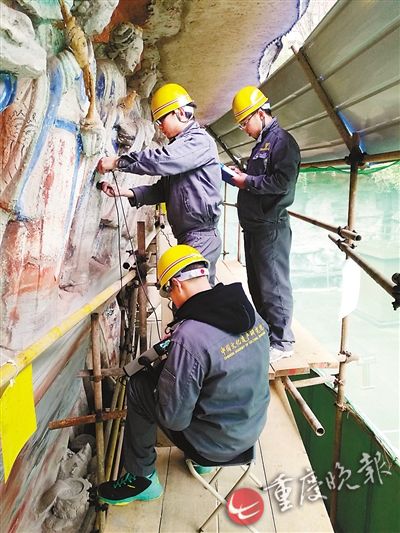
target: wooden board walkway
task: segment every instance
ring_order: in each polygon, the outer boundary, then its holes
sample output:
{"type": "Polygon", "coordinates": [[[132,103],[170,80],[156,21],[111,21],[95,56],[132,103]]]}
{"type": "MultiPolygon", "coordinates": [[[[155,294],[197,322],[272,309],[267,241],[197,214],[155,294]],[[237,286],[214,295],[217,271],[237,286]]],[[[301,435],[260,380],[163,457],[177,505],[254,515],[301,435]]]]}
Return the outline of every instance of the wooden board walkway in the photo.
{"type": "MultiPolygon", "coordinates": [[[[275,486],[266,492],[260,492],[263,498],[265,507],[263,516],[254,526],[261,533],[309,533],[313,532],[328,533],[333,531],[324,505],[321,499],[310,502],[305,494],[301,504],[302,488],[301,478],[312,468],[309,461],[281,382],[277,380],[271,384],[271,398],[266,426],[258,442],[255,474],[265,485],[272,485],[280,474],[292,479],[289,487],[293,489],[288,500],[291,507],[283,512],[275,495],[275,486]]],[[[174,447],[162,447],[157,449],[158,456],[157,467],[160,480],[165,489],[162,498],[152,502],[134,502],[126,506],[109,507],[105,533],[186,533],[195,532],[216,505],[216,499],[192,477],[186,467],[182,452],[174,447]]],[[[223,510],[207,528],[208,533],[226,533],[246,531],[245,527],[234,524],[223,510]]],[[[225,468],[217,482],[219,491],[227,490],[232,486],[234,478],[239,476],[239,467],[225,468]]],[[[252,481],[246,480],[244,486],[254,488],[252,481]]]]}

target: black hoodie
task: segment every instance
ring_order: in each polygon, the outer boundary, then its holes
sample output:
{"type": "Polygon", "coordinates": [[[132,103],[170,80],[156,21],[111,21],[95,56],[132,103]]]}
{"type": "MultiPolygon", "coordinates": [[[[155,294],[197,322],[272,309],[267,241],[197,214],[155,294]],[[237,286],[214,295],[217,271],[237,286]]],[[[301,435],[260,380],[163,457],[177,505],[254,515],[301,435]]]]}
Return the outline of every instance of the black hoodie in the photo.
{"type": "Polygon", "coordinates": [[[235,283],[228,285],[224,285],[220,282],[212,290],[202,291],[193,296],[182,305],[175,313],[175,320],[169,326],[186,319],[191,319],[211,325],[226,332],[237,334],[242,333],[250,329],[255,324],[255,312],[253,307],[243,290],[241,283],[235,283]]]}

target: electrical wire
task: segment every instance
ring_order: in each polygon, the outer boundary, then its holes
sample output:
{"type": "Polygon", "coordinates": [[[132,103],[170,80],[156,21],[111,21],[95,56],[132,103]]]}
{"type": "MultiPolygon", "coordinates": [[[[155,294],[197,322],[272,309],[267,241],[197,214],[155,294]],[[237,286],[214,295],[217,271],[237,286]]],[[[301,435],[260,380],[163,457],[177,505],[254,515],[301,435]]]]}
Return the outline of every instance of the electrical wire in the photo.
{"type": "Polygon", "coordinates": [[[117,198],[115,197],[114,196],[114,200],[117,216],[118,236],[118,251],[119,267],[120,273],[121,291],[123,287],[122,280],[123,276],[122,272],[122,268],[121,247],[121,232],[120,219],[117,202],[117,198]]]}
{"type": "MultiPolygon", "coordinates": [[[[145,295],[146,299],[150,306],[151,310],[151,314],[154,314],[158,337],[161,341],[161,335],[155,308],[152,303],[147,293],[142,276],[141,276],[139,267],[136,258],[134,260],[134,266],[136,267],[136,271],[140,284],[145,295]]],[[[119,187],[114,170],[111,171],[117,189],[120,201],[120,205],[126,229],[129,241],[132,249],[132,254],[135,258],[134,253],[135,248],[134,245],[133,240],[130,234],[125,212],[119,187]]],[[[118,222],[119,246],[119,256],[120,268],[121,284],[122,282],[122,269],[120,251],[120,234],[121,228],[118,222]]],[[[117,213],[117,219],[119,223],[119,213],[116,196],[115,199],[115,205],[117,213]]]]}

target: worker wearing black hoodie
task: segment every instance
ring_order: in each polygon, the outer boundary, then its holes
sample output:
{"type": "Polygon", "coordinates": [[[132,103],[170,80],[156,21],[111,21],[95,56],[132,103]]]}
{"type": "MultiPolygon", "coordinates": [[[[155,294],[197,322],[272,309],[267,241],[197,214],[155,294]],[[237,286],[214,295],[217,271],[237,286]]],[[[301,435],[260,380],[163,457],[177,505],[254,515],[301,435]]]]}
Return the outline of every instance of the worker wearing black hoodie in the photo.
{"type": "Polygon", "coordinates": [[[115,482],[103,483],[98,490],[100,499],[111,504],[123,504],[135,500],[150,500],[160,496],[162,491],[155,469],[156,454],[155,449],[157,424],[172,441],[199,465],[212,462],[219,465],[229,461],[255,444],[264,426],[269,396],[269,388],[267,375],[269,347],[268,326],[256,312],[246,296],[240,283],[225,286],[221,283],[212,288],[208,281],[207,261],[198,251],[188,245],[178,245],[171,248],[160,258],[157,269],[161,295],[169,296],[177,308],[174,321],[170,324],[171,334],[168,356],[156,384],[151,372],[140,372],[131,377],[128,387],[128,412],[124,443],[124,461],[127,474],[115,482]]]}

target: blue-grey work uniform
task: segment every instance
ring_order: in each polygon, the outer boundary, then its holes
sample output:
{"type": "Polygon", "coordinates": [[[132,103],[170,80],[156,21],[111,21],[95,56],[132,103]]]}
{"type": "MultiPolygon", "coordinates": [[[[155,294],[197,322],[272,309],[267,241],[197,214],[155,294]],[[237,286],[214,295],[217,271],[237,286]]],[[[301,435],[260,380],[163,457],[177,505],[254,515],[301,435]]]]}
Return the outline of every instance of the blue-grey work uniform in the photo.
{"type": "Polygon", "coordinates": [[[127,387],[128,411],[124,441],[124,465],[127,471],[138,476],[147,476],[153,472],[156,458],[155,446],[157,424],[173,442],[198,464],[204,464],[204,460],[219,464],[227,462],[252,447],[257,440],[265,424],[269,395],[268,371],[269,357],[268,326],[256,312],[246,296],[240,283],[228,285],[219,284],[211,289],[195,294],[176,311],[168,355],[157,382],[149,371],[145,370],[132,375],[127,387]]]}
{"type": "Polygon", "coordinates": [[[271,124],[264,129],[251,153],[247,166],[246,188],[238,191],[238,217],[244,233],[244,243],[248,284],[253,301],[258,312],[269,325],[271,347],[289,351],[294,341],[291,325],[293,310],[293,300],[290,279],[290,268],[289,259],[292,235],[288,215],[286,208],[294,202],[296,184],[300,166],[300,150],[294,138],[279,125],[275,117],[271,124]]]}
{"type": "Polygon", "coordinates": [[[152,185],[133,187],[134,198],[129,199],[132,206],[153,205],[163,202],[167,204],[167,216],[173,233],[179,244],[187,244],[197,248],[210,263],[210,284],[215,285],[215,266],[221,251],[222,244],[218,229],[218,224],[222,199],[220,191],[222,181],[217,148],[213,139],[197,122],[191,121],[187,127],[167,145],[154,149],[148,149],[123,155],[118,160],[118,166],[120,170],[141,175],[161,175],[161,179],[152,185]]]}

